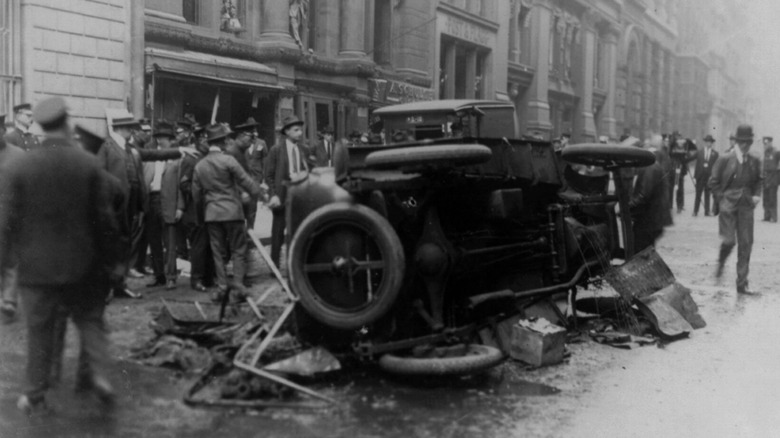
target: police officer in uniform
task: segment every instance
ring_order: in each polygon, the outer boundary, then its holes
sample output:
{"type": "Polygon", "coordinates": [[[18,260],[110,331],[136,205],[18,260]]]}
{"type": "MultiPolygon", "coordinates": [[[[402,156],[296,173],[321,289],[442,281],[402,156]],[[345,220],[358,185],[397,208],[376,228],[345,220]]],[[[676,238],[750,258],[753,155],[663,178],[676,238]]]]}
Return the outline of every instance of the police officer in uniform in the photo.
{"type": "Polygon", "coordinates": [[[38,147],[39,143],[38,138],[29,131],[32,124],[32,108],[30,104],[24,103],[14,107],[14,130],[5,134],[5,141],[26,151],[29,151],[38,147]]]}
{"type": "Polygon", "coordinates": [[[764,152],[763,167],[764,178],[763,181],[763,208],[764,212],[763,221],[767,221],[777,223],[777,193],[780,182],[780,151],[776,150],[773,145],[773,139],[770,135],[763,137],[764,152]]]}

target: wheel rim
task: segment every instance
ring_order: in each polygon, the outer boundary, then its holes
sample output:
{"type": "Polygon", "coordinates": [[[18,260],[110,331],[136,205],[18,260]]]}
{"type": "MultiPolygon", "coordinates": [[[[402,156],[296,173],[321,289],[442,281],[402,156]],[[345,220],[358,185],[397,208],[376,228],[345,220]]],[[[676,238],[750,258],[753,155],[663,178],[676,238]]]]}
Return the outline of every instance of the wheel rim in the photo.
{"type": "Polygon", "coordinates": [[[341,219],[323,224],[315,232],[311,233],[305,245],[302,269],[303,279],[314,293],[314,298],[325,307],[341,312],[358,312],[367,308],[379,299],[383,284],[387,281],[388,269],[387,256],[372,229],[361,222],[348,219],[341,219]]]}

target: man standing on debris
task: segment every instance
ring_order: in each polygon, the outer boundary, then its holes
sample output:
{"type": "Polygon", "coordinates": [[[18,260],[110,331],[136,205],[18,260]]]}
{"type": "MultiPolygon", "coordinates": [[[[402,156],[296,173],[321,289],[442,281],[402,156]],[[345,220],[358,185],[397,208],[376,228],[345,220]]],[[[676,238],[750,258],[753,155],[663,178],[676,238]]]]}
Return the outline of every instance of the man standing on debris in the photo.
{"type": "Polygon", "coordinates": [[[767,221],[777,223],[777,193],[780,182],[780,151],[777,151],[772,144],[773,139],[770,135],[763,137],[764,152],[763,169],[764,174],[763,187],[763,208],[764,212],[763,221],[767,221]]]}
{"type": "Polygon", "coordinates": [[[269,187],[270,200],[268,206],[272,211],[273,215],[272,224],[272,240],[271,257],[274,263],[279,266],[281,254],[281,248],[284,241],[285,223],[285,205],[288,182],[297,174],[308,169],[306,158],[308,154],[308,148],[302,143],[303,135],[303,122],[297,116],[288,116],[283,120],[281,129],[282,137],[280,141],[270,149],[266,165],[266,182],[269,187]]]}
{"type": "Polygon", "coordinates": [[[703,140],[705,144],[705,149],[697,151],[696,165],[694,173],[695,185],[696,189],[693,216],[697,216],[702,198],[702,193],[704,196],[704,216],[710,216],[710,204],[711,192],[708,185],[712,168],[718,157],[718,152],[714,150],[713,145],[715,141],[713,137],[708,134],[703,140]]]}
{"type": "Polygon", "coordinates": [[[40,146],[17,159],[4,177],[0,192],[0,249],[0,267],[10,251],[18,261],[18,283],[21,289],[28,328],[28,388],[17,404],[19,408],[29,414],[46,412],[45,394],[49,387],[55,351],[57,319],[63,308],[79,329],[81,341],[81,358],[87,366],[79,367],[76,389],[93,391],[105,405],[113,402],[113,390],[106,377],[106,369],[109,361],[107,336],[103,316],[111,275],[116,273],[122,257],[121,238],[108,175],[104,173],[95,159],[76,146],[69,123],[65,102],[60,98],[49,98],[40,102],[34,111],[34,119],[44,130],[46,137],[40,146]]]}
{"type": "Polygon", "coordinates": [[[738,244],[737,261],[737,292],[741,294],[753,294],[748,288],[749,264],[753,241],[754,210],[760,200],[761,178],[761,164],[759,159],[748,154],[754,138],[752,125],[739,125],[735,135],[736,146],[733,152],[725,154],[718,159],[713,168],[709,184],[720,203],[719,222],[719,233],[722,240],[715,277],[718,278],[722,276],[724,265],[734,246],[738,244]]]}
{"type": "Polygon", "coordinates": [[[645,145],[646,149],[652,152],[656,157],[656,161],[651,165],[637,169],[636,180],[629,204],[630,210],[633,220],[634,243],[636,252],[650,246],[654,246],[657,240],[662,235],[664,226],[671,222],[671,215],[668,205],[668,195],[667,180],[664,176],[664,170],[658,158],[661,153],[660,149],[663,141],[661,135],[654,135],[645,145]]]}
{"type": "Polygon", "coordinates": [[[248,174],[231,155],[224,153],[225,143],[230,131],[222,125],[216,124],[207,127],[209,150],[208,155],[195,166],[192,188],[192,194],[195,204],[204,206],[204,218],[208,232],[215,265],[218,284],[221,295],[229,291],[225,265],[229,253],[233,260],[233,280],[231,287],[240,293],[244,291],[243,281],[246,273],[247,235],[241,197],[241,189],[256,197],[262,195],[262,189],[248,174]]]}

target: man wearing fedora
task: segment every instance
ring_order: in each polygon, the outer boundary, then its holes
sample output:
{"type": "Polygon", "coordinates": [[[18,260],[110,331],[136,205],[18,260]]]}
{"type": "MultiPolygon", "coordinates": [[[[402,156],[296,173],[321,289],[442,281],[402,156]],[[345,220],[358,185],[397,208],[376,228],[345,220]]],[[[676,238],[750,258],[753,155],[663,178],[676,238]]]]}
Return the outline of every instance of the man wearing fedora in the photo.
{"type": "Polygon", "coordinates": [[[739,125],[735,135],[736,146],[733,152],[723,155],[715,162],[709,184],[716,198],[720,200],[719,223],[719,231],[721,243],[716,274],[716,278],[721,278],[725,262],[735,245],[737,245],[737,292],[741,294],[753,294],[748,288],[749,264],[753,241],[754,210],[760,200],[761,178],[761,164],[759,159],[748,154],[754,138],[752,125],[739,125]]]}
{"type": "Polygon", "coordinates": [[[213,254],[218,286],[222,295],[232,288],[240,293],[244,291],[243,283],[247,268],[246,257],[248,247],[245,220],[241,197],[241,189],[256,197],[262,193],[261,187],[257,184],[231,155],[224,153],[225,144],[230,132],[224,125],[215,124],[207,127],[209,148],[208,155],[195,165],[192,187],[192,196],[196,205],[203,205],[205,221],[213,254]],[[233,260],[233,284],[228,285],[225,265],[229,253],[233,260]]]}
{"type": "Polygon", "coordinates": [[[775,149],[773,145],[773,139],[770,135],[763,137],[764,152],[763,167],[764,180],[763,178],[763,211],[764,209],[763,221],[767,221],[777,223],[777,193],[780,182],[780,152],[775,149]]]}
{"type": "Polygon", "coordinates": [[[708,133],[703,140],[705,147],[697,152],[694,174],[695,186],[696,190],[693,214],[694,217],[698,215],[699,208],[701,204],[702,196],[704,194],[704,216],[710,216],[710,207],[711,191],[708,185],[712,169],[719,155],[718,152],[714,150],[713,146],[715,139],[708,133]]]}
{"type": "Polygon", "coordinates": [[[69,124],[67,108],[63,99],[55,97],[42,100],[35,108],[33,116],[46,135],[40,146],[20,157],[3,177],[0,187],[0,254],[0,267],[9,255],[18,261],[18,283],[22,292],[28,332],[27,388],[16,405],[27,414],[46,414],[46,394],[52,382],[51,376],[58,352],[56,344],[62,336],[65,325],[56,322],[65,315],[72,319],[80,333],[81,351],[76,381],[76,390],[93,392],[105,405],[111,405],[114,399],[113,389],[106,377],[110,361],[108,340],[103,315],[111,277],[122,263],[124,252],[121,247],[122,237],[116,213],[111,178],[92,157],[77,146],[69,124]]]}
{"type": "Polygon", "coordinates": [[[285,210],[287,186],[296,174],[308,170],[307,158],[309,154],[308,148],[303,144],[303,122],[296,116],[292,115],[284,118],[280,130],[282,135],[279,142],[273,146],[269,152],[266,164],[266,182],[269,188],[269,201],[268,206],[272,211],[272,240],[271,257],[274,263],[279,266],[282,247],[286,225],[285,220],[285,210]]]}
{"type": "Polygon", "coordinates": [[[14,115],[14,129],[4,135],[6,143],[16,146],[26,151],[29,151],[38,147],[39,143],[38,139],[30,130],[33,122],[32,115],[32,106],[28,103],[24,103],[13,107],[14,115]]]}

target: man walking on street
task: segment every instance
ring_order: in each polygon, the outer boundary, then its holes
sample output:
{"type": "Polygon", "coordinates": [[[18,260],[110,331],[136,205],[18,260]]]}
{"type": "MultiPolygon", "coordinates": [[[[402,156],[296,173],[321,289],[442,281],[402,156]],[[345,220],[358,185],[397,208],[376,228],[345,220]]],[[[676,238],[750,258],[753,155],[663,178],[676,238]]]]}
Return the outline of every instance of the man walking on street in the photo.
{"type": "Polygon", "coordinates": [[[751,125],[739,125],[735,135],[736,146],[733,152],[720,157],[714,165],[709,184],[713,192],[720,201],[719,224],[719,233],[722,241],[719,254],[716,278],[721,278],[725,262],[735,245],[737,245],[737,292],[741,294],[754,294],[748,288],[749,265],[753,242],[754,210],[760,200],[761,176],[761,164],[759,159],[748,154],[753,141],[753,129],[751,125]]]}
{"type": "Polygon", "coordinates": [[[30,132],[30,128],[33,122],[31,105],[27,103],[14,106],[14,130],[5,134],[5,141],[26,151],[33,150],[39,146],[38,138],[30,132]]]}
{"type": "Polygon", "coordinates": [[[108,175],[101,168],[96,160],[74,143],[65,103],[61,98],[48,98],[39,103],[34,112],[34,118],[47,135],[41,146],[15,160],[0,186],[0,266],[9,253],[18,260],[18,283],[21,289],[28,330],[27,390],[16,405],[27,414],[42,414],[47,411],[45,397],[50,381],[58,335],[56,331],[58,315],[68,314],[79,329],[81,344],[81,364],[77,377],[77,390],[90,390],[107,406],[113,403],[113,390],[106,377],[109,362],[108,345],[103,313],[112,275],[117,274],[117,265],[121,260],[121,238],[108,175]]]}
{"type": "Polygon", "coordinates": [[[704,216],[710,216],[710,207],[711,191],[708,185],[711,174],[712,168],[718,157],[718,152],[714,150],[713,145],[715,141],[713,137],[708,134],[703,140],[705,145],[705,149],[697,151],[696,164],[694,175],[696,190],[693,214],[694,218],[698,213],[702,198],[702,193],[704,196],[704,216]]]}
{"type": "Polygon", "coordinates": [[[266,182],[269,187],[269,201],[268,206],[272,211],[272,240],[271,257],[276,266],[280,267],[281,248],[285,238],[285,210],[287,187],[288,182],[297,174],[308,169],[306,161],[308,150],[302,143],[303,135],[303,123],[297,116],[288,116],[283,120],[281,129],[282,137],[279,143],[272,147],[267,160],[266,171],[266,182]]]}
{"type": "Polygon", "coordinates": [[[763,169],[763,208],[764,212],[763,221],[767,221],[777,223],[777,198],[778,184],[780,184],[780,169],[779,165],[780,159],[780,152],[775,149],[772,143],[773,139],[770,135],[763,137],[764,152],[763,169]]]}
{"type": "Polygon", "coordinates": [[[192,188],[192,193],[195,204],[204,206],[204,217],[208,232],[216,270],[218,285],[221,294],[228,293],[230,288],[235,289],[240,295],[244,290],[243,282],[246,272],[247,234],[240,192],[240,188],[256,197],[261,196],[262,190],[232,156],[224,153],[225,141],[229,134],[229,130],[223,126],[215,124],[208,128],[209,154],[195,166],[192,188]],[[225,266],[229,254],[233,261],[233,282],[229,288],[225,266]]]}

